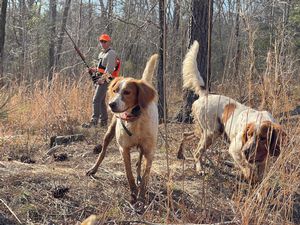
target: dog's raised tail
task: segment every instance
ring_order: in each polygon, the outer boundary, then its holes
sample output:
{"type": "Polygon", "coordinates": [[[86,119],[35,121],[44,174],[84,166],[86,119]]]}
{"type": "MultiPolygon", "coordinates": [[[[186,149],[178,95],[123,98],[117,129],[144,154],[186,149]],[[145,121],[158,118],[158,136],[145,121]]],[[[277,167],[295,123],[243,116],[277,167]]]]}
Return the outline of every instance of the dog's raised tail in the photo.
{"type": "Polygon", "coordinates": [[[159,55],[157,54],[153,54],[149,59],[147,62],[147,63],[142,76],[142,80],[143,80],[149,83],[150,84],[152,84],[152,81],[156,67],[158,58],[159,55]]]}
{"type": "Polygon", "coordinates": [[[195,40],[193,44],[192,44],[184,58],[182,70],[183,78],[183,88],[185,89],[189,89],[193,91],[200,96],[204,94],[205,92],[205,84],[202,78],[198,69],[197,62],[197,56],[199,49],[199,45],[198,41],[195,40]]]}

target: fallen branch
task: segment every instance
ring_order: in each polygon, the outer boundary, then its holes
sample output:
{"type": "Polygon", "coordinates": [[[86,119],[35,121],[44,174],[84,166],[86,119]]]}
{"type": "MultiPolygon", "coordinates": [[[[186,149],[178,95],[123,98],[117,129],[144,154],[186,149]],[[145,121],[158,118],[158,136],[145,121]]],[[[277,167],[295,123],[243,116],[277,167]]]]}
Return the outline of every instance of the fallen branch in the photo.
{"type": "Polygon", "coordinates": [[[0,200],[6,207],[16,219],[21,225],[22,223],[16,215],[6,203],[1,199],[0,200]]]}
{"type": "MultiPolygon", "coordinates": [[[[184,225],[182,224],[187,225],[223,225],[238,224],[241,222],[237,220],[233,221],[229,221],[217,223],[205,224],[186,223],[176,224],[168,223],[168,225],[184,225]]],[[[153,223],[145,221],[122,221],[122,223],[124,222],[126,223],[133,224],[137,223],[136,224],[155,225],[166,225],[166,223],[153,223]]]]}

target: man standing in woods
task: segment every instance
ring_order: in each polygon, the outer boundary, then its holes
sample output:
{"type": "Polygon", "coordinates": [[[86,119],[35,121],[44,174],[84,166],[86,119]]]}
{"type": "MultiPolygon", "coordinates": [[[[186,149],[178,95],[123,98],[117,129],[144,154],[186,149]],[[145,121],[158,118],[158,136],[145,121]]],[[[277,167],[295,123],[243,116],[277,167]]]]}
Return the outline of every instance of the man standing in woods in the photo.
{"type": "Polygon", "coordinates": [[[102,34],[99,38],[100,43],[102,47],[102,51],[100,53],[98,57],[99,61],[97,67],[89,68],[88,72],[92,75],[95,86],[95,90],[93,98],[93,113],[90,122],[83,124],[82,127],[86,128],[90,128],[99,124],[102,127],[107,126],[108,115],[107,112],[106,102],[105,102],[108,85],[111,80],[118,76],[119,68],[120,70],[119,60],[115,51],[111,47],[111,37],[107,34],[102,34]]]}

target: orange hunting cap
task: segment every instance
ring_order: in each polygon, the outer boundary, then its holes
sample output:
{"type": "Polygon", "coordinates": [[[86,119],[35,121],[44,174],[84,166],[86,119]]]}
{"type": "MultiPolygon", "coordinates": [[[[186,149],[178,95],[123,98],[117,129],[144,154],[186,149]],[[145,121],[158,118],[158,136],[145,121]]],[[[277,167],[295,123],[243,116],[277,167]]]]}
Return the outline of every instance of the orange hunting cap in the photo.
{"type": "Polygon", "coordinates": [[[107,34],[103,34],[101,35],[100,35],[98,39],[100,40],[98,41],[111,41],[111,39],[109,35],[107,34]]]}

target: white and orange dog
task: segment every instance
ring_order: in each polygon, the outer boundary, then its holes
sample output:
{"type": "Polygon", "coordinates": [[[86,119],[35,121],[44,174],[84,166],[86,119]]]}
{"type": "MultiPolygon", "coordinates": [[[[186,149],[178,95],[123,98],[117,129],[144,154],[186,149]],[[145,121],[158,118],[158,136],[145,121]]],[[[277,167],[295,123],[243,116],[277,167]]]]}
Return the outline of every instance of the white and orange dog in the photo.
{"type": "MultiPolygon", "coordinates": [[[[248,107],[226,96],[214,94],[207,94],[203,80],[199,73],[196,60],[199,49],[199,44],[196,40],[187,52],[183,63],[183,88],[190,89],[200,96],[192,105],[192,112],[196,126],[200,131],[200,140],[194,155],[197,171],[201,172],[203,168],[201,164],[203,155],[206,150],[220,134],[225,134],[230,141],[229,152],[235,163],[241,170],[245,178],[254,183],[261,180],[263,174],[266,161],[269,156],[273,156],[278,157],[280,153],[280,144],[284,133],[281,126],[277,123],[270,113],[266,111],[258,111],[248,107]]],[[[183,149],[184,142],[196,136],[196,131],[183,134],[183,139],[178,152],[178,158],[184,158],[183,149]]]]}
{"type": "Polygon", "coordinates": [[[126,174],[129,183],[131,194],[131,200],[133,203],[139,200],[143,201],[144,200],[151,167],[157,142],[158,126],[158,122],[157,95],[156,91],[152,86],[152,79],[155,72],[156,64],[158,57],[157,53],[148,60],[141,80],[130,78],[119,77],[114,79],[110,84],[108,90],[109,103],[108,104],[113,114],[113,119],[104,137],[102,150],[95,164],[87,173],[87,175],[91,175],[95,174],[105,155],[107,147],[111,140],[115,136],[124,161],[126,174]],[[137,166],[137,180],[139,185],[136,184],[132,171],[130,152],[133,147],[139,148],[140,154],[137,166]],[[141,164],[143,156],[145,159],[145,168],[143,176],[141,176],[141,164]]]}

